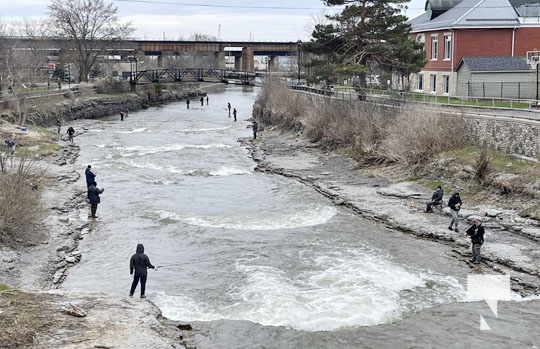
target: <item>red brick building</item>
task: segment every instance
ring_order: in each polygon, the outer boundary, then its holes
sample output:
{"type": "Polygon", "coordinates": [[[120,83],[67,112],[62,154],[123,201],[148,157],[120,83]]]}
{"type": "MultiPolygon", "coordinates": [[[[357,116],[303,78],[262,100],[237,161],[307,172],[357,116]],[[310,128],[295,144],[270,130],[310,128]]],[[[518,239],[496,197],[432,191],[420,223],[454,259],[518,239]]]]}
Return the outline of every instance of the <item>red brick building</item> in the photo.
{"type": "Polygon", "coordinates": [[[531,51],[540,48],[540,0],[426,0],[426,13],[411,20],[411,38],[425,43],[426,64],[420,73],[413,75],[410,90],[427,93],[456,95],[458,81],[456,81],[456,67],[463,57],[527,57],[527,52],[531,60],[531,51]]]}

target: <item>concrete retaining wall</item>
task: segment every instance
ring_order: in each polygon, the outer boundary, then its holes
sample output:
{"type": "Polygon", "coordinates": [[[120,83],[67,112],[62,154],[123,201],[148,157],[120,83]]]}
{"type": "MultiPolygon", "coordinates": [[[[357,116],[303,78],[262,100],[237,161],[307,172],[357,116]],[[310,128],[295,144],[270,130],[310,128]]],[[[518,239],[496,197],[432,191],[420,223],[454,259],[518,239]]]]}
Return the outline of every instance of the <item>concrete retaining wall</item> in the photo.
{"type": "Polygon", "coordinates": [[[468,116],[464,118],[467,130],[467,137],[472,144],[479,146],[486,141],[490,147],[510,154],[517,154],[528,157],[540,159],[540,122],[520,119],[510,119],[502,117],[468,116]]]}

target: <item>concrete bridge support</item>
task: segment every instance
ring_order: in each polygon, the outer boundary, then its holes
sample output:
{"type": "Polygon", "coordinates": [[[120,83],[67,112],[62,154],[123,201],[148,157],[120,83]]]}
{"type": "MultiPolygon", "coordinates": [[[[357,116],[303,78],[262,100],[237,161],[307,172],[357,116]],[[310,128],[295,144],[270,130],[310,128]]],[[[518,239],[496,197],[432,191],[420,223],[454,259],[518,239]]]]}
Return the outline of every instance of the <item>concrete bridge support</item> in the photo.
{"type": "Polygon", "coordinates": [[[268,61],[268,66],[267,68],[269,72],[274,72],[279,71],[279,57],[277,56],[270,56],[269,60],[268,61]]]}
{"type": "Polygon", "coordinates": [[[220,52],[216,52],[215,55],[215,63],[214,67],[216,67],[219,69],[226,69],[225,54],[224,50],[220,52]]]}
{"type": "Polygon", "coordinates": [[[253,51],[251,47],[243,47],[242,51],[241,66],[242,64],[241,70],[243,71],[247,71],[251,72],[254,71],[254,58],[253,51]]]}

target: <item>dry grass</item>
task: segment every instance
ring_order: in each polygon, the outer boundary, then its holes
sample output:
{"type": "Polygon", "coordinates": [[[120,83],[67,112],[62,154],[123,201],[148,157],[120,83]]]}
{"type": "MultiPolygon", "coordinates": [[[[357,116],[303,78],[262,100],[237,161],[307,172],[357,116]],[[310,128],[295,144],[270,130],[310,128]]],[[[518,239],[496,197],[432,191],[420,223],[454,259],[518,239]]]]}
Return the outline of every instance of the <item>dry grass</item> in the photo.
{"type": "Polygon", "coordinates": [[[9,289],[0,284],[0,307],[2,314],[0,317],[0,327],[3,329],[0,332],[0,348],[24,348],[32,345],[36,336],[43,329],[51,326],[50,320],[42,313],[40,304],[35,295],[24,293],[17,290],[9,289]]]}
{"type": "Polygon", "coordinates": [[[31,234],[31,227],[42,218],[41,192],[40,190],[44,176],[41,169],[37,167],[35,162],[26,158],[22,158],[14,160],[5,155],[0,156],[0,244],[11,245],[17,242],[29,242],[33,241],[31,234]]]}
{"type": "Polygon", "coordinates": [[[305,108],[305,104],[300,101],[299,94],[287,88],[286,84],[278,79],[268,79],[263,85],[263,87],[257,99],[259,104],[262,105],[265,109],[269,109],[273,114],[280,115],[286,118],[295,118],[301,115],[304,108],[305,108]]]}
{"type": "Polygon", "coordinates": [[[415,166],[424,164],[432,157],[440,152],[460,149],[465,143],[465,130],[460,127],[463,123],[457,118],[452,118],[444,117],[433,111],[417,110],[412,108],[403,110],[400,115],[396,115],[394,120],[388,124],[384,131],[383,139],[379,148],[374,151],[374,154],[378,159],[377,163],[396,163],[407,166],[415,166]]]}
{"type": "Polygon", "coordinates": [[[348,149],[361,166],[392,164],[398,164],[411,167],[424,164],[433,156],[443,151],[458,149],[465,144],[463,123],[457,118],[442,117],[438,112],[430,111],[389,107],[374,104],[336,100],[317,95],[298,93],[289,89],[280,81],[272,80],[267,82],[258,98],[258,103],[262,108],[270,111],[260,120],[265,124],[279,125],[283,129],[298,130],[299,123],[310,140],[330,149],[348,149]]]}

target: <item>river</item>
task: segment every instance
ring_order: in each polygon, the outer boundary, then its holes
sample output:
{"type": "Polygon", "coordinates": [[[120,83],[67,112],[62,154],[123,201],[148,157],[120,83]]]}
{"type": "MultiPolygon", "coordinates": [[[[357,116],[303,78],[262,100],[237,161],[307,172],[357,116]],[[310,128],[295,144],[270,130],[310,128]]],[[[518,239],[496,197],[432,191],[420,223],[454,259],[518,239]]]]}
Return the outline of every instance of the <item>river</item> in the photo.
{"type": "MultiPolygon", "coordinates": [[[[256,171],[248,149],[238,139],[252,137],[249,119],[258,88],[237,86],[224,86],[211,89],[208,105],[192,99],[189,110],[182,102],[130,113],[123,122],[116,116],[83,123],[89,130],[75,139],[81,150],[77,163],[82,171],[91,163],[99,187],[105,189],[97,212],[99,219],[90,222],[89,231],[79,245],[84,257],[71,271],[61,287],[70,290],[94,291],[127,296],[131,282],[129,260],[139,242],[157,269],[149,271],[146,296],[170,319],[199,324],[209,335],[196,339],[199,348],[264,348],[399,347],[402,343],[398,328],[409,323],[433,323],[451,313],[483,306],[467,302],[466,283],[469,267],[457,261],[445,245],[414,238],[362,219],[346,208],[338,207],[318,193],[293,179],[256,171]],[[238,122],[228,113],[227,103],[238,110],[238,122]],[[362,333],[369,333],[374,342],[357,342],[362,333]],[[396,337],[393,343],[385,328],[391,326],[396,337]]],[[[457,317],[451,323],[459,329],[478,332],[477,317],[470,329],[457,317]]],[[[439,328],[442,343],[456,344],[451,333],[439,328]]],[[[415,342],[418,347],[430,348],[433,341],[425,345],[415,342]]],[[[506,339],[491,345],[505,344],[506,339]]]]}

